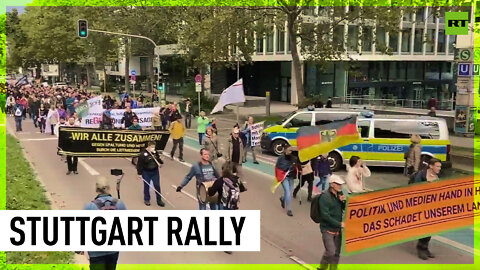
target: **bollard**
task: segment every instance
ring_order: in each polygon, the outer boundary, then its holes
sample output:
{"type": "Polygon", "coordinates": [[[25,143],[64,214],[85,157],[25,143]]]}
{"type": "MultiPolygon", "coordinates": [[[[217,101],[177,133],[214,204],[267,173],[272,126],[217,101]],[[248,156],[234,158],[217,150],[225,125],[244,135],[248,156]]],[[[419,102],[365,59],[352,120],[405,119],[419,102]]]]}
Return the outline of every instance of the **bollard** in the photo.
{"type": "Polygon", "coordinates": [[[270,116],[270,91],[266,91],[266,116],[270,116]]]}

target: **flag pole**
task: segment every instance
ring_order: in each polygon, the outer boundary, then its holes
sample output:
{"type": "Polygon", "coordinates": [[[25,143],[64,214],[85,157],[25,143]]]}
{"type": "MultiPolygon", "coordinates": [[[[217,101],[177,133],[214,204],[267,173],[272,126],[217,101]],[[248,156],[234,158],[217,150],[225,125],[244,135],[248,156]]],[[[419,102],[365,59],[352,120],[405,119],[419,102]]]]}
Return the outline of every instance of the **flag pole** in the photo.
{"type": "MultiPolygon", "coordinates": [[[[240,126],[239,121],[239,106],[237,102],[236,109],[236,120],[237,124],[239,124],[240,126]]],[[[237,58],[237,82],[240,78],[238,77],[240,77],[239,62],[238,55],[237,58]]]]}

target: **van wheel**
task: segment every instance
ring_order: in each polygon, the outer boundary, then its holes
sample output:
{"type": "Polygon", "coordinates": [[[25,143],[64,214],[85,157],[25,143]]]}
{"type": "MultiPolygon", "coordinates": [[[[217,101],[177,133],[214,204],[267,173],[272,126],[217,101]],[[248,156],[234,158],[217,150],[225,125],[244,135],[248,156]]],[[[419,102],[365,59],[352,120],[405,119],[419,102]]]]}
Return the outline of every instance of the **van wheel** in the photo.
{"type": "Polygon", "coordinates": [[[282,140],[275,140],[272,144],[271,148],[273,153],[278,156],[282,155],[287,147],[289,146],[289,144],[282,140]]]}
{"type": "Polygon", "coordinates": [[[428,164],[432,157],[428,155],[421,155],[421,161],[419,167],[419,169],[424,168],[428,168],[429,165],[428,164]]]}
{"type": "Polygon", "coordinates": [[[330,167],[331,171],[338,171],[343,165],[343,160],[341,156],[336,152],[330,152],[328,156],[328,160],[330,164],[330,167]]]}

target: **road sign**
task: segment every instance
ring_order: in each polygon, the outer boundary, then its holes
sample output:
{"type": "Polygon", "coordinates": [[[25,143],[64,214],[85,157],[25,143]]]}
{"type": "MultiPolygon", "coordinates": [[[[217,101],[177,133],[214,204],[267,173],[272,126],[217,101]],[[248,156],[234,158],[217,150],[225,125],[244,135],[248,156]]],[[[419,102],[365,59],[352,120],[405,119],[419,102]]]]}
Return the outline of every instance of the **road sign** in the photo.
{"type": "Polygon", "coordinates": [[[136,81],[136,76],[135,75],[131,75],[130,78],[132,81],[136,81]]]}
{"type": "Polygon", "coordinates": [[[136,81],[135,80],[131,80],[130,83],[134,85],[136,84],[136,81]]]}
{"type": "Polygon", "coordinates": [[[198,73],[195,77],[195,81],[196,83],[200,83],[202,79],[202,76],[199,74],[198,73]]]}
{"type": "Polygon", "coordinates": [[[472,64],[470,63],[459,63],[458,66],[458,76],[471,76],[470,71],[472,64]]]}
{"type": "Polygon", "coordinates": [[[198,81],[195,85],[196,92],[202,92],[201,83],[199,82],[198,81]]]}
{"type": "Polygon", "coordinates": [[[136,76],[136,70],[131,70],[131,74],[132,76],[136,76]]]}
{"type": "Polygon", "coordinates": [[[463,49],[459,49],[459,51],[458,56],[459,60],[467,62],[470,61],[474,60],[473,59],[472,49],[466,48],[461,48],[463,49]]]}

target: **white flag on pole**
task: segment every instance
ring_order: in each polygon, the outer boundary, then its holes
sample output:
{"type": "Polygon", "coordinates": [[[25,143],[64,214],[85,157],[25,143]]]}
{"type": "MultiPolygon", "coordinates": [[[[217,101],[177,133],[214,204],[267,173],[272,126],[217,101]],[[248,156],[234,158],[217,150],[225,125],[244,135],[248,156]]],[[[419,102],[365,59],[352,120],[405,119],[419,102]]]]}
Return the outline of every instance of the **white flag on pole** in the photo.
{"type": "Polygon", "coordinates": [[[219,111],[223,111],[224,106],[231,104],[237,103],[241,103],[245,102],[245,98],[243,84],[243,79],[241,79],[236,82],[223,91],[220,97],[218,102],[212,111],[211,114],[215,113],[219,111]]]}

